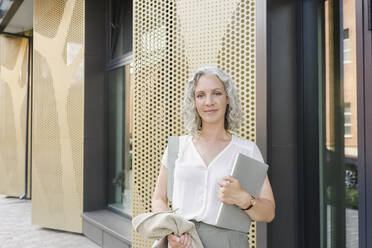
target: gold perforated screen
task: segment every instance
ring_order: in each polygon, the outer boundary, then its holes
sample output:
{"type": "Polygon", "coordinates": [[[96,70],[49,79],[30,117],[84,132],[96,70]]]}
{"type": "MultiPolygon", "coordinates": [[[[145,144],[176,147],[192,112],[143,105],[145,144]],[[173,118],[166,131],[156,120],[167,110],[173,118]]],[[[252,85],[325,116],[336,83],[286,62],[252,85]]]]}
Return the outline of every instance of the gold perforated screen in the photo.
{"type": "Polygon", "coordinates": [[[33,224],[50,228],[78,232],[82,232],[82,222],[81,218],[82,210],[83,177],[82,173],[83,165],[83,109],[84,61],[84,0],[60,0],[56,1],[44,0],[34,0],[34,82],[33,125],[33,155],[32,220],[33,224]]]}
{"type": "MultiPolygon", "coordinates": [[[[233,78],[239,91],[245,115],[245,121],[237,134],[255,142],[256,137],[255,114],[255,86],[256,8],[255,0],[179,0],[175,1],[159,0],[134,0],[134,43],[135,77],[133,164],[134,169],[133,202],[133,216],[151,209],[151,199],[160,165],[160,160],[166,145],[168,135],[180,135],[185,134],[180,113],[181,103],[186,82],[194,70],[203,65],[215,65],[227,72],[233,78]]],[[[151,247],[152,241],[133,233],[133,247],[151,247]]],[[[256,240],[255,231],[255,222],[249,236],[251,247],[255,247],[256,240]]]]}
{"type": "Polygon", "coordinates": [[[25,183],[25,156],[27,101],[27,83],[28,77],[27,73],[28,59],[28,40],[25,38],[11,37],[2,35],[0,38],[0,194],[12,196],[21,196],[25,191],[24,187],[25,183]]]}

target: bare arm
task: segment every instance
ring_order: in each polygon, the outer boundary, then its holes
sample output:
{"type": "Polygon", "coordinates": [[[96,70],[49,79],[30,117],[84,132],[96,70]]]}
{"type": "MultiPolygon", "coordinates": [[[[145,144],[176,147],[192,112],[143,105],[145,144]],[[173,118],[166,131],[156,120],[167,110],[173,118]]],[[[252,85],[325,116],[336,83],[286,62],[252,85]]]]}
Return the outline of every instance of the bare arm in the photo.
{"type": "MultiPolygon", "coordinates": [[[[256,204],[251,208],[245,212],[252,220],[266,222],[270,222],[274,219],[275,215],[275,202],[271,186],[269,181],[268,176],[266,176],[261,191],[260,196],[256,200],[256,204]]],[[[222,202],[228,204],[234,204],[243,209],[249,207],[252,196],[247,192],[242,189],[238,180],[230,176],[226,176],[223,181],[219,182],[220,188],[218,194],[219,197],[222,202]],[[230,182],[227,185],[224,181],[230,182]]]]}
{"type": "MultiPolygon", "coordinates": [[[[167,193],[167,169],[162,163],[161,165],[159,175],[156,184],[155,189],[152,200],[152,211],[154,212],[165,211],[169,210],[168,204],[167,193]]],[[[191,238],[189,234],[185,233],[185,234],[179,236],[172,234],[170,234],[166,237],[168,238],[168,242],[171,248],[191,248],[191,242],[192,244],[191,238]]]]}
{"type": "MultiPolygon", "coordinates": [[[[258,221],[271,222],[275,217],[275,202],[271,186],[269,181],[268,176],[266,176],[260,195],[256,200],[256,205],[251,208],[250,209],[245,211],[251,218],[252,219],[258,221]]],[[[249,193],[245,192],[245,197],[242,197],[242,202],[240,206],[242,208],[247,208],[250,204],[251,196],[249,193]]]]}
{"type": "Polygon", "coordinates": [[[167,193],[167,169],[162,163],[161,165],[159,175],[156,184],[155,189],[152,200],[152,211],[155,212],[161,211],[165,211],[169,210],[168,204],[167,193]]]}

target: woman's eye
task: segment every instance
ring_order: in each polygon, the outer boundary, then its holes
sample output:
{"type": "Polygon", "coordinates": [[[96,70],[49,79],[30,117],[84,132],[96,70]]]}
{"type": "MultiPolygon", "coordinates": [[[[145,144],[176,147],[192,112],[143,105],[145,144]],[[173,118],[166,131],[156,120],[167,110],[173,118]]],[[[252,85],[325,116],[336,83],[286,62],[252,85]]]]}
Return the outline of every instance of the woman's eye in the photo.
{"type": "Polygon", "coordinates": [[[214,94],[218,96],[221,95],[223,94],[220,92],[217,92],[214,94]]]}
{"type": "Polygon", "coordinates": [[[199,94],[198,93],[197,98],[200,98],[204,96],[203,94],[199,94]]]}

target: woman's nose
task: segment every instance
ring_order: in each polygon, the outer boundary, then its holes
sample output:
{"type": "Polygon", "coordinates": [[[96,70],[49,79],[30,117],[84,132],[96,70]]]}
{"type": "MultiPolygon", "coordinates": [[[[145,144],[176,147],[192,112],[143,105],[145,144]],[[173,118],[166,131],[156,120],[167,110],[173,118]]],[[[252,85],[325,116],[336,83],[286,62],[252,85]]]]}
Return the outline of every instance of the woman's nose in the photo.
{"type": "Polygon", "coordinates": [[[209,106],[209,105],[213,105],[214,101],[213,96],[209,94],[206,96],[206,100],[205,104],[209,106]]]}

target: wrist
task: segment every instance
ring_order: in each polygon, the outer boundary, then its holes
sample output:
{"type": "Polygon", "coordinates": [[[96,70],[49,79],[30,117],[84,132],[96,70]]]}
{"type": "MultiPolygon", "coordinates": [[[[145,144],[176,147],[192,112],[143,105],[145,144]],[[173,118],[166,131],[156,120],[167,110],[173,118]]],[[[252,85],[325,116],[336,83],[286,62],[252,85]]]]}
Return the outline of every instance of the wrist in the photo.
{"type": "Polygon", "coordinates": [[[248,207],[243,209],[242,210],[246,211],[252,208],[256,203],[256,201],[255,197],[251,196],[251,198],[250,203],[248,207]]]}
{"type": "Polygon", "coordinates": [[[239,208],[244,209],[248,208],[251,204],[252,196],[248,193],[244,191],[243,192],[242,197],[240,198],[241,200],[239,204],[238,205],[239,208]]]}

